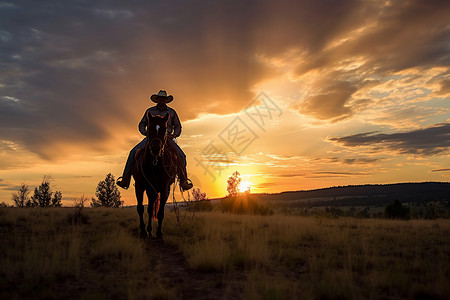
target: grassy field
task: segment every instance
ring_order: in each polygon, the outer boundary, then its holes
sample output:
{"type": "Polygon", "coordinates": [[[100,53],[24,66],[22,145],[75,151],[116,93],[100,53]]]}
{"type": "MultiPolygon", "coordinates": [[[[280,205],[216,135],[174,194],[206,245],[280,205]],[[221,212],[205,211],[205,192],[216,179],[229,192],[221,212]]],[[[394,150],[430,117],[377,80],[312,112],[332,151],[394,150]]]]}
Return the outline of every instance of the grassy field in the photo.
{"type": "Polygon", "coordinates": [[[0,213],[0,299],[17,299],[21,298],[50,299],[108,299],[112,298],[125,299],[246,299],[450,299],[450,220],[418,220],[402,221],[370,219],[288,216],[278,214],[267,216],[236,215],[213,211],[191,215],[179,226],[173,213],[167,212],[164,229],[164,241],[139,238],[137,213],[134,208],[114,209],[84,209],[81,215],[77,215],[74,208],[32,209],[1,208],[0,213]]]}

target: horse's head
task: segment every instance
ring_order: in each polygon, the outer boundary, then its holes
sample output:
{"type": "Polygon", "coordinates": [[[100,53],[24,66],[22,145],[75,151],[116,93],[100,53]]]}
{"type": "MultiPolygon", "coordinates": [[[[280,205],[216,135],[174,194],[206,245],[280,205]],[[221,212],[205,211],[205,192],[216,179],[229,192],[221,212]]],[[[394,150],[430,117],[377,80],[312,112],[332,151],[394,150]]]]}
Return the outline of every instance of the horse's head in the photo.
{"type": "Polygon", "coordinates": [[[148,123],[147,130],[148,146],[149,144],[151,154],[156,157],[160,156],[163,152],[167,137],[166,135],[167,125],[169,118],[168,112],[164,117],[156,116],[152,116],[151,113],[148,113],[148,123]]]}

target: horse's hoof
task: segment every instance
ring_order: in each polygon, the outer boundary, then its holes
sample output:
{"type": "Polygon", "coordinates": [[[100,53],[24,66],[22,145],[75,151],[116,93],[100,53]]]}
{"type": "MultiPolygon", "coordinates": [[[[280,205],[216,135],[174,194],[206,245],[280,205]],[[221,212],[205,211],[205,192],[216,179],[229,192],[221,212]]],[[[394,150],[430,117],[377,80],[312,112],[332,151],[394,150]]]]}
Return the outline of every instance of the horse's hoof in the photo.
{"type": "Polygon", "coordinates": [[[163,240],[163,234],[161,232],[157,232],[156,237],[157,239],[162,240],[163,240]]]}
{"type": "Polygon", "coordinates": [[[147,238],[148,236],[148,235],[147,231],[143,230],[145,231],[141,231],[140,236],[142,238],[147,238]]]}

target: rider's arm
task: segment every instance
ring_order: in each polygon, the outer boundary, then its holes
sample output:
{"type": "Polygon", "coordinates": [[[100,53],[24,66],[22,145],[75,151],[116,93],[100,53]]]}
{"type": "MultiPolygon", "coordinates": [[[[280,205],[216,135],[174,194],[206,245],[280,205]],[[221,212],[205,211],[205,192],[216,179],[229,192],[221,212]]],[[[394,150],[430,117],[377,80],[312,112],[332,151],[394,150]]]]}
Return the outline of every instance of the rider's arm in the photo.
{"type": "Polygon", "coordinates": [[[174,132],[173,130],[173,134],[175,137],[179,137],[181,133],[181,129],[182,129],[180,121],[176,112],[174,110],[174,117],[172,121],[174,132]]]}
{"type": "Polygon", "coordinates": [[[148,109],[144,114],[144,115],[139,123],[139,126],[138,124],[139,131],[142,135],[146,136],[146,129],[148,121],[147,117],[147,113],[148,109]]]}

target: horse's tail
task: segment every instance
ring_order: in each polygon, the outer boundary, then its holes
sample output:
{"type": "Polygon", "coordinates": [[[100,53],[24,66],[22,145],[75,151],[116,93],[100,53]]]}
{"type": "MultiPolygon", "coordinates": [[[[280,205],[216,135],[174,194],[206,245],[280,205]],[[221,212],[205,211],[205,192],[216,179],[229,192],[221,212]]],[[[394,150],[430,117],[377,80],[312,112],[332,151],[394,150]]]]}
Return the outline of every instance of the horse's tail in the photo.
{"type": "Polygon", "coordinates": [[[160,204],[160,193],[158,193],[153,208],[153,212],[152,219],[155,220],[157,219],[157,214],[159,210],[160,204]]]}

